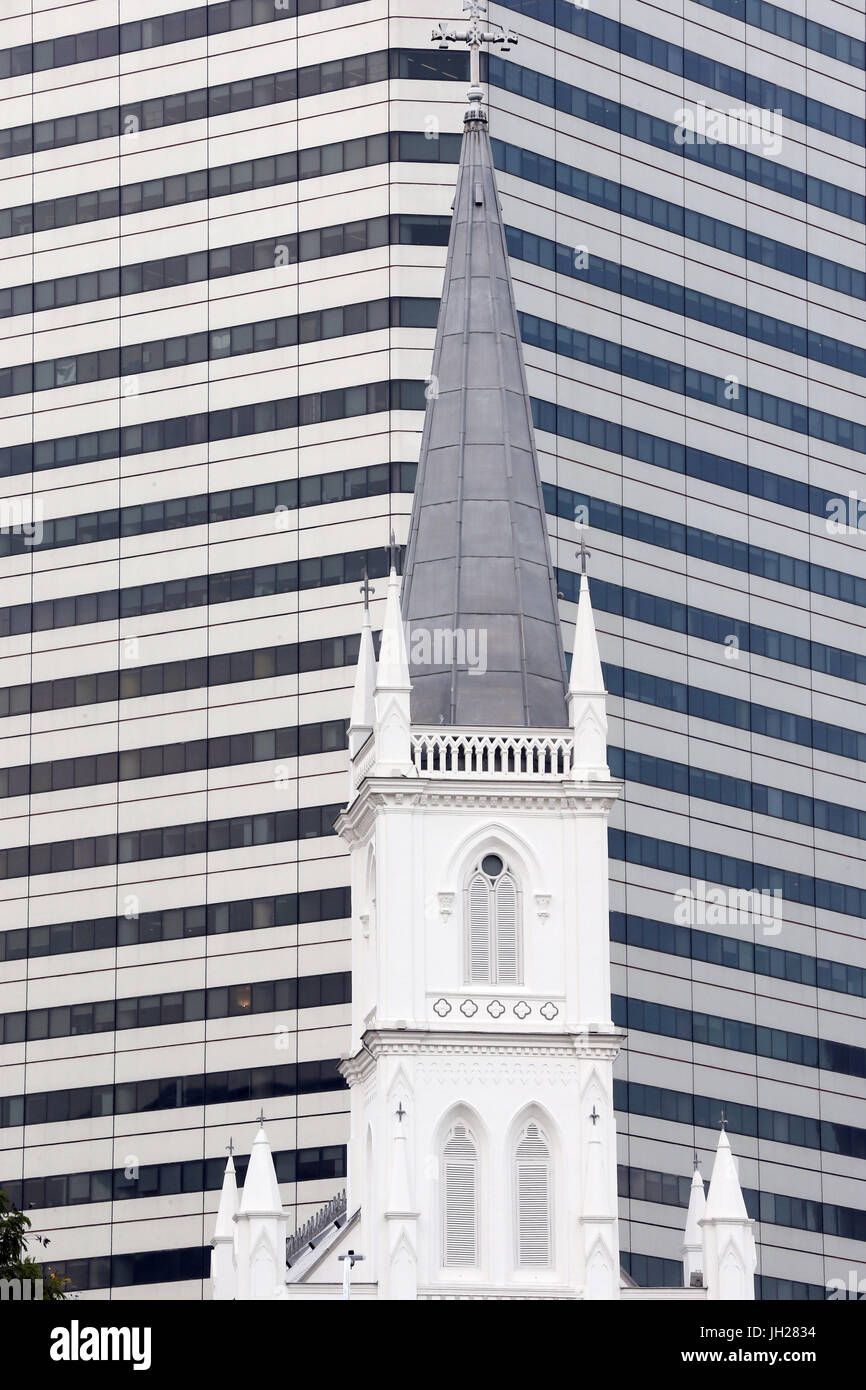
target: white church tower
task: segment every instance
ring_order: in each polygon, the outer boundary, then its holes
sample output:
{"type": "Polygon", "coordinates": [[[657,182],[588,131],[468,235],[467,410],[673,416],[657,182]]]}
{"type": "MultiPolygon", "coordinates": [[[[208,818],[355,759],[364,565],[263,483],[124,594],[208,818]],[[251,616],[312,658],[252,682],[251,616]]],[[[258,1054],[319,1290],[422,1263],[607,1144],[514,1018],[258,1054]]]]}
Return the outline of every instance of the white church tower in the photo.
{"type": "Polygon", "coordinates": [[[432,375],[437,387],[427,409],[403,582],[390,570],[378,667],[359,662],[351,733],[368,736],[353,741],[351,800],[337,827],[352,850],[353,933],[353,1054],[342,1066],[353,1093],[347,1206],[362,1208],[363,1274],[386,1297],[617,1297],[619,1286],[612,1068],[622,1037],[610,1018],[607,820],[619,789],[605,765],[605,696],[586,579],[581,591],[571,685],[567,683],[540,482],[501,215],[480,91],[470,92],[432,375]]]}
{"type": "MultiPolygon", "coordinates": [[[[375,688],[375,728],[353,761],[353,797],[337,826],[351,847],[353,906],[353,1047],[343,1069],[353,1091],[347,1209],[360,1208],[364,1274],[388,1298],[443,1297],[617,1297],[619,1286],[612,1067],[622,1036],[610,1020],[607,817],[619,789],[604,764],[604,695],[587,588],[581,594],[569,724],[556,625],[527,607],[521,614],[536,653],[546,650],[539,624],[549,624],[551,666],[530,668],[524,644],[492,646],[513,664],[476,671],[453,665],[425,691],[425,670],[409,660],[423,624],[412,616],[413,591],[423,597],[426,512],[422,488],[413,528],[404,601],[410,637],[407,650],[394,570],[390,577],[382,646],[391,653],[375,688]],[[474,721],[450,721],[445,706],[409,717],[417,691],[421,699],[471,700],[474,721]],[[491,708],[489,725],[480,718],[488,692],[491,708]]],[[[517,599],[521,577],[537,605],[555,613],[541,512],[525,503],[519,531],[534,540],[534,553],[509,556],[490,592],[503,594],[503,614],[488,606],[474,617],[498,643],[497,626],[517,599]]],[[[466,602],[460,595],[458,610],[443,620],[452,633],[465,629],[466,602]]],[[[460,564],[471,571],[473,556],[464,550],[460,564]]]]}
{"type": "MultiPolygon", "coordinates": [[[[607,836],[609,814],[621,788],[607,769],[605,693],[586,574],[582,574],[570,678],[567,674],[512,283],[477,67],[479,43],[517,39],[479,28],[476,4],[467,32],[440,36],[469,42],[473,64],[442,297],[403,580],[393,540],[378,663],[375,658],[365,580],[363,631],[349,729],[349,800],[336,825],[351,855],[353,997],[351,1046],[340,1067],[352,1093],[346,1206],[313,1219],[290,1247],[287,1296],[397,1299],[615,1299],[629,1295],[620,1272],[612,1072],[624,1036],[611,1020],[607,836]]],[[[255,1143],[236,1225],[236,1271],[216,1243],[214,1260],[238,1298],[264,1297],[277,1273],[276,1181],[264,1162],[262,1129],[255,1143]],[[247,1267],[255,1250],[262,1269],[247,1267]]],[[[698,1265],[730,1271],[737,1252],[745,1290],[749,1237],[726,1181],[724,1200],[700,1213],[712,1247],[698,1265]]],[[[697,1282],[692,1289],[654,1291],[657,1297],[706,1297],[697,1282]]]]}

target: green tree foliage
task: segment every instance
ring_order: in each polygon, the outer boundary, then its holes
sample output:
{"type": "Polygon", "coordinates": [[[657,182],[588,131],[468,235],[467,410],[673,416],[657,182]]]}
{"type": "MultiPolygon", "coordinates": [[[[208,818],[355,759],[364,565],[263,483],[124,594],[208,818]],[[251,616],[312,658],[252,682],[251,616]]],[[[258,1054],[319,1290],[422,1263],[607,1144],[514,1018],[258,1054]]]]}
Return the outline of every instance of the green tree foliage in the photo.
{"type": "Polygon", "coordinates": [[[27,1255],[27,1233],[31,1225],[29,1218],[11,1204],[4,1191],[0,1190],[0,1280],[35,1281],[41,1279],[43,1283],[42,1300],[57,1301],[67,1299],[68,1279],[58,1278],[48,1266],[43,1269],[36,1260],[27,1255]]]}

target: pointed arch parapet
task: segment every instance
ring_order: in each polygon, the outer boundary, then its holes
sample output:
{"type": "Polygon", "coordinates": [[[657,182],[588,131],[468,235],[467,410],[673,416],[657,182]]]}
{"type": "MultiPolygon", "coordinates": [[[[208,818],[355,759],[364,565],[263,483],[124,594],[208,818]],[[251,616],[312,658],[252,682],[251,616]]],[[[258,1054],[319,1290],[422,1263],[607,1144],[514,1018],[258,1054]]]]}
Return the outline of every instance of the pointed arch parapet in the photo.
{"type": "Polygon", "coordinates": [[[490,734],[476,731],[431,729],[414,731],[412,737],[412,759],[419,776],[433,777],[561,780],[570,776],[573,752],[573,736],[562,731],[490,734]]]}

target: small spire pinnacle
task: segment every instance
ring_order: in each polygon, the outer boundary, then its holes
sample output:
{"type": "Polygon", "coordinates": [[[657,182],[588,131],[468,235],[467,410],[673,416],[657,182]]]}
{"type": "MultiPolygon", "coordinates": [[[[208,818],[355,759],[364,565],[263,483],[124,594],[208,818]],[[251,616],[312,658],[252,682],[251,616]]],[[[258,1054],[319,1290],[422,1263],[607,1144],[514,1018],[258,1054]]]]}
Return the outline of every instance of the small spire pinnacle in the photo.
{"type": "MultiPolygon", "coordinates": [[[[354,759],[373,731],[375,722],[374,697],[376,678],[376,658],[373,644],[369,601],[374,592],[365,569],[360,590],[364,603],[358,656],[348,730],[348,737],[350,758],[354,759]]],[[[350,785],[353,793],[355,789],[354,772],[350,772],[350,785]]]]}
{"type": "Polygon", "coordinates": [[[736,1161],[732,1152],[726,1130],[721,1128],[707,1198],[707,1217],[748,1220],[747,1213],[738,1174],[736,1161]]]}
{"type": "Polygon", "coordinates": [[[582,537],[580,550],[576,552],[581,562],[581,574],[569,689],[569,698],[589,696],[603,696],[605,692],[586,568],[587,557],[591,554],[582,537]]]}
{"type": "Polygon", "coordinates": [[[216,1301],[234,1300],[237,1292],[237,1271],[235,1255],[236,1216],[239,1210],[239,1199],[232,1153],[233,1145],[231,1139],[228,1146],[229,1153],[224,1174],[217,1216],[212,1240],[211,1275],[212,1296],[216,1301]]]}
{"type": "Polygon", "coordinates": [[[264,1112],[256,1119],[260,1127],[252,1148],[245,1177],[239,1213],[246,1213],[282,1215],[282,1207],[277,1179],[270,1145],[264,1130],[264,1112]]]}
{"type": "Polygon", "coordinates": [[[574,734],[573,765],[575,777],[579,780],[594,779],[609,780],[606,745],[607,732],[606,695],[586,569],[587,548],[582,536],[579,554],[582,569],[575,626],[574,642],[567,700],[570,721],[574,734]]]}
{"type": "Polygon", "coordinates": [[[727,1299],[753,1300],[755,1296],[756,1249],[753,1231],[754,1222],[749,1218],[739,1177],[738,1168],[725,1128],[721,1128],[703,1215],[700,1224],[703,1235],[703,1273],[708,1299],[727,1299]]]}
{"type": "Polygon", "coordinates": [[[410,698],[411,686],[406,635],[401,610],[401,596],[402,582],[396,571],[397,546],[392,534],[391,543],[388,548],[391,562],[383,621],[379,659],[376,667],[373,703],[377,770],[388,769],[388,775],[416,775],[412,760],[410,698]]]}
{"type": "Polygon", "coordinates": [[[234,1218],[238,1210],[239,1202],[235,1170],[231,1151],[226,1162],[214,1235],[214,1242],[229,1242],[233,1241],[234,1225],[234,1218]]]}
{"type": "Polygon", "coordinates": [[[397,572],[395,560],[399,548],[394,541],[392,532],[392,543],[387,547],[390,557],[390,568],[375,689],[376,693],[395,690],[408,693],[411,689],[409,674],[405,631],[400,607],[401,589],[401,580],[397,572]]]}
{"type": "Polygon", "coordinates": [[[682,1249],[684,1282],[685,1287],[693,1287],[702,1283],[704,1266],[703,1253],[703,1239],[700,1224],[704,1216],[706,1207],[706,1197],[703,1180],[698,1168],[698,1155],[695,1151],[695,1166],[691,1183],[688,1209],[682,1249]]]}

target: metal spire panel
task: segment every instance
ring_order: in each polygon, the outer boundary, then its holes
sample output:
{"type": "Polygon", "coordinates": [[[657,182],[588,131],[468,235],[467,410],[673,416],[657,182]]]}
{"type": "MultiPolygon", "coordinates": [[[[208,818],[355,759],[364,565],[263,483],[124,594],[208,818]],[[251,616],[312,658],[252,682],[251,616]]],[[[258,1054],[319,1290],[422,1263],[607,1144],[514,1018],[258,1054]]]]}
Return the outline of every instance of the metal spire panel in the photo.
{"type": "MultiPolygon", "coordinates": [[[[405,568],[402,611],[408,630],[412,723],[486,727],[567,727],[566,672],[535,444],[505,237],[480,89],[473,80],[464,133],[405,568]]],[[[480,41],[516,42],[515,36],[481,32],[476,25],[466,33],[433,36],[468,42],[474,56],[480,41]]]]}

